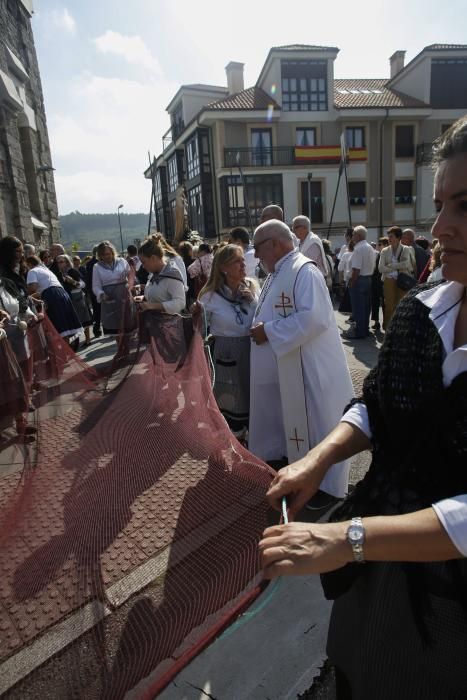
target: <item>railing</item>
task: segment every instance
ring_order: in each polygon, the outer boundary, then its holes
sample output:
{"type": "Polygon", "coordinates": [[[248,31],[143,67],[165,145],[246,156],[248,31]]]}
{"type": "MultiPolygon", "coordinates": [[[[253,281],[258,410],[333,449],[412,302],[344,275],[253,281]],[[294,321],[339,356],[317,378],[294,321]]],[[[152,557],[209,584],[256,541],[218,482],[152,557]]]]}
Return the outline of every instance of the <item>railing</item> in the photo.
{"type": "Polygon", "coordinates": [[[429,165],[432,159],[433,143],[421,143],[417,145],[416,154],[416,165],[429,165]]]}
{"type": "Polygon", "coordinates": [[[224,148],[224,163],[226,168],[235,167],[239,165],[243,167],[258,167],[285,166],[294,164],[294,147],[275,147],[273,148],[224,148]]]}
{"type": "MultiPolygon", "coordinates": [[[[238,166],[249,167],[292,166],[306,164],[339,164],[341,160],[341,151],[340,146],[286,146],[282,147],[262,148],[224,148],[224,167],[229,168],[234,168],[238,166]]],[[[362,161],[367,161],[367,153],[366,148],[352,148],[347,151],[347,162],[362,161]]]]}
{"type": "Polygon", "coordinates": [[[163,151],[164,151],[173,143],[172,134],[172,129],[171,126],[163,136],[162,139],[162,143],[163,151]]]}

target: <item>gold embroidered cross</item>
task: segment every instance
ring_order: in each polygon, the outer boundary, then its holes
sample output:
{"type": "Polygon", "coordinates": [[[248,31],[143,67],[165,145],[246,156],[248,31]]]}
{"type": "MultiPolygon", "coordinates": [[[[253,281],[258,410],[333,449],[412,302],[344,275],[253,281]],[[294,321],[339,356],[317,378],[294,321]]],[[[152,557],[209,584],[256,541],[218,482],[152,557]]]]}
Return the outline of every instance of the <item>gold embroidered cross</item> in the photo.
{"type": "Polygon", "coordinates": [[[280,303],[274,306],[274,308],[280,309],[284,312],[282,314],[279,310],[279,315],[283,318],[287,318],[288,314],[287,313],[287,309],[293,309],[293,305],[291,303],[291,298],[286,295],[282,292],[279,298],[280,303]]]}
{"type": "Polygon", "coordinates": [[[299,451],[299,443],[304,441],[305,440],[298,437],[297,429],[295,428],[293,437],[289,438],[290,441],[292,441],[296,442],[297,451],[299,451]]]}

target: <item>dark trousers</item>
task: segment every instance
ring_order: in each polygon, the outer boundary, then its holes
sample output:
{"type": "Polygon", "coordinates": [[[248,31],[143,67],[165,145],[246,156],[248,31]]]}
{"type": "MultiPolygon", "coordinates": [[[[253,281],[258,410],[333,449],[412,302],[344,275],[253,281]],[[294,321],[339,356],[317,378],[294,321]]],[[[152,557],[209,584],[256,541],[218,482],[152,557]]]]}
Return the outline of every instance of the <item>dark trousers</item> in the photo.
{"type": "Polygon", "coordinates": [[[355,333],[357,337],[366,337],[369,333],[369,324],[371,304],[371,275],[367,276],[359,276],[350,289],[350,295],[352,307],[352,314],[355,324],[355,333]]]}
{"type": "Polygon", "coordinates": [[[92,307],[93,323],[93,328],[96,332],[100,330],[101,320],[101,306],[97,299],[95,295],[91,292],[90,294],[92,307]]]}
{"type": "Polygon", "coordinates": [[[379,273],[377,277],[373,275],[371,285],[371,320],[375,322],[379,322],[379,316],[380,306],[384,311],[384,302],[383,287],[380,274],[379,273]]]}

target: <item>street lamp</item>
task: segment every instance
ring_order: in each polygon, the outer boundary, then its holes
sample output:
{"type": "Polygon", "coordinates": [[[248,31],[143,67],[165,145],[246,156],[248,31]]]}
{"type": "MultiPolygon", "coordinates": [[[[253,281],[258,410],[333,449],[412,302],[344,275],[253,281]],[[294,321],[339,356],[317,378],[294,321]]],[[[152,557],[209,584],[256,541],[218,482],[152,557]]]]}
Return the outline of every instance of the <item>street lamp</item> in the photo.
{"type": "Polygon", "coordinates": [[[120,214],[120,210],[125,206],[122,204],[120,204],[117,209],[117,213],[119,226],[121,243],[121,251],[122,255],[124,254],[123,239],[121,221],[120,214]]]}

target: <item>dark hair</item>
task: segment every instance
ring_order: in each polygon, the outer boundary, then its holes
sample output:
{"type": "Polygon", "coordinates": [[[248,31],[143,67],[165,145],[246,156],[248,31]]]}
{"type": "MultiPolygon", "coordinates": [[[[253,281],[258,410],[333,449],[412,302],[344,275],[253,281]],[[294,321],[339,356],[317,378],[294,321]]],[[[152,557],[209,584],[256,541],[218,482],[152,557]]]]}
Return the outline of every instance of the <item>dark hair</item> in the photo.
{"type": "Polygon", "coordinates": [[[418,236],[415,241],[417,245],[418,245],[426,251],[429,249],[429,242],[425,237],[421,236],[418,236]]]}
{"type": "Polygon", "coordinates": [[[7,236],[0,239],[0,264],[6,268],[10,270],[15,266],[16,262],[16,258],[15,253],[18,248],[22,245],[22,242],[17,238],[13,236],[7,236]]]}
{"type": "Polygon", "coordinates": [[[443,161],[461,154],[467,153],[467,115],[461,118],[454,123],[434,142],[432,154],[432,164],[436,167],[443,161]]]}
{"type": "Polygon", "coordinates": [[[249,233],[247,229],[241,226],[233,228],[230,232],[230,241],[239,241],[243,244],[248,245],[250,242],[250,238],[249,233]]]}
{"type": "Polygon", "coordinates": [[[389,241],[387,237],[386,236],[378,238],[378,242],[379,244],[387,247],[389,245],[389,241]]]}
{"type": "Polygon", "coordinates": [[[39,252],[39,257],[41,261],[45,261],[43,260],[47,257],[51,258],[50,252],[48,249],[44,249],[39,252]]]}
{"type": "Polygon", "coordinates": [[[138,250],[138,255],[142,255],[146,257],[150,257],[154,255],[162,259],[164,256],[164,249],[163,245],[161,241],[162,236],[158,233],[152,234],[147,238],[142,243],[138,250]]]}
{"type": "Polygon", "coordinates": [[[211,253],[211,247],[209,244],[205,243],[201,243],[199,246],[198,251],[199,252],[211,253]]]}
{"type": "Polygon", "coordinates": [[[353,227],[348,227],[347,229],[346,227],[345,237],[347,238],[352,236],[353,234],[353,227]]]}
{"type": "Polygon", "coordinates": [[[127,253],[131,256],[135,256],[137,253],[137,247],[133,244],[129,244],[127,247],[127,253]]]}
{"type": "Polygon", "coordinates": [[[35,267],[41,264],[41,260],[38,256],[34,255],[33,255],[26,257],[25,262],[28,264],[32,267],[35,267]]]}
{"type": "Polygon", "coordinates": [[[348,250],[352,252],[354,250],[355,244],[353,240],[351,240],[349,241],[348,250]]]}
{"type": "Polygon", "coordinates": [[[401,228],[398,226],[393,226],[388,229],[387,234],[387,235],[392,234],[400,240],[402,236],[403,232],[401,228]]]}

